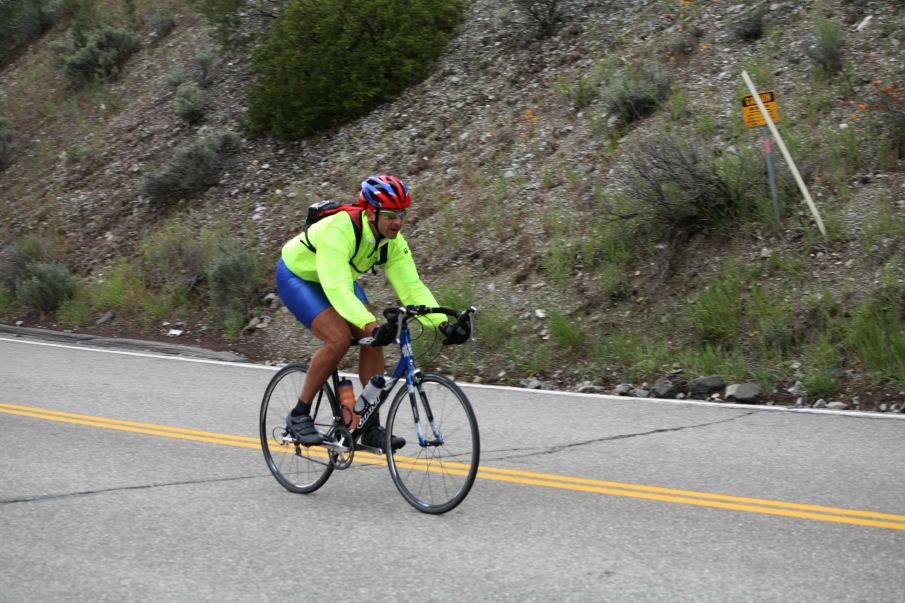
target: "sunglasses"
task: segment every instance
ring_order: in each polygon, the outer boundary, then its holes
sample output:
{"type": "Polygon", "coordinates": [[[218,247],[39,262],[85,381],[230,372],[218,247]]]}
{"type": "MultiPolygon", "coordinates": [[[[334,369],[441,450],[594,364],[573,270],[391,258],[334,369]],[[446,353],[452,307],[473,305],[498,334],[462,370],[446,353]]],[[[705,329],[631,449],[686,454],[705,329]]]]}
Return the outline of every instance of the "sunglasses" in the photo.
{"type": "Polygon", "coordinates": [[[407,210],[396,211],[390,210],[379,210],[378,212],[380,216],[391,221],[397,219],[404,220],[407,210]]]}

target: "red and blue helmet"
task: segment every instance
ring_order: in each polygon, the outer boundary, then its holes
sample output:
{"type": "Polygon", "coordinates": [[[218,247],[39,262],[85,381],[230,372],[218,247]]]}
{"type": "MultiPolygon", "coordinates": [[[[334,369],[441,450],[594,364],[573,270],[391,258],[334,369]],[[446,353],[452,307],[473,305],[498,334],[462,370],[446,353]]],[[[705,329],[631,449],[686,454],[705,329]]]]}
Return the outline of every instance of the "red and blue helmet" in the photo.
{"type": "Polygon", "coordinates": [[[406,186],[399,178],[389,175],[377,175],[368,178],[362,182],[359,203],[364,207],[366,203],[377,209],[401,210],[408,208],[411,204],[411,196],[406,186]]]}

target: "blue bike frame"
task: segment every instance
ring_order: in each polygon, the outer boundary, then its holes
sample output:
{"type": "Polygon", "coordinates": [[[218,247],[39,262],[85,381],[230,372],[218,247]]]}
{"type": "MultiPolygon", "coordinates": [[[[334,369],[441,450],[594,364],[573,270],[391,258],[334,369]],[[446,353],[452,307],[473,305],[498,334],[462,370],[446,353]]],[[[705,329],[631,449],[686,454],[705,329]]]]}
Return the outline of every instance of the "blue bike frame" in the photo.
{"type": "Polygon", "coordinates": [[[442,435],[434,419],[428,402],[425,396],[420,397],[434,436],[434,440],[427,440],[424,436],[417,404],[418,397],[415,386],[415,377],[421,372],[415,365],[410,333],[408,326],[403,321],[398,337],[401,352],[401,356],[395,368],[392,376],[386,383],[379,396],[378,402],[365,413],[361,415],[360,425],[364,424],[367,419],[382,406],[398,382],[404,378],[410,401],[420,446],[442,446],[444,442],[442,435]]]}

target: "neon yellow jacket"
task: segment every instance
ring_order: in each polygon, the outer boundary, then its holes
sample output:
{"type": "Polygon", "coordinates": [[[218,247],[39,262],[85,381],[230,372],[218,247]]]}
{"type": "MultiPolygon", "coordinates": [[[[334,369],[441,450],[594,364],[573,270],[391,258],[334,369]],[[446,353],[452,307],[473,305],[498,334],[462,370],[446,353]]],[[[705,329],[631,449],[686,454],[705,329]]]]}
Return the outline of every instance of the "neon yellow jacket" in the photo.
{"type": "MultiPolygon", "coordinates": [[[[380,256],[376,241],[366,221],[362,219],[362,234],[358,252],[353,255],[355,248],[355,226],[348,212],[341,211],[317,221],[307,229],[308,242],[318,251],[312,252],[305,244],[305,234],[301,233],[287,242],[282,249],[282,258],[287,268],[302,279],[320,283],[330,303],[345,320],[361,328],[377,319],[354,294],[353,284],[356,278],[376,265],[380,256]]],[[[401,233],[394,239],[381,240],[380,247],[387,246],[386,275],[401,302],[406,305],[438,306],[435,298],[419,277],[412,255],[401,233]]],[[[445,315],[432,314],[419,319],[426,325],[436,327],[447,319],[445,315]]]]}

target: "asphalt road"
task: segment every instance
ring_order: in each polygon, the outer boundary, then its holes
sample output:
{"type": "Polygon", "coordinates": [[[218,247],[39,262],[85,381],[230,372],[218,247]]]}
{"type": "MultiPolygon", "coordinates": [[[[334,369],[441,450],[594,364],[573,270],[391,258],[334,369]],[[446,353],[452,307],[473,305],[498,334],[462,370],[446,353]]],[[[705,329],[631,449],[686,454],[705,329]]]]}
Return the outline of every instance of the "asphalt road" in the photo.
{"type": "Polygon", "coordinates": [[[215,601],[261,601],[297,599],[380,601],[905,601],[905,420],[852,415],[532,392],[505,388],[465,387],[481,424],[482,472],[463,505],[442,517],[419,514],[398,495],[385,466],[355,464],[309,496],[288,493],[270,475],[255,442],[260,397],[275,368],[69,345],[0,334],[0,601],[215,601]]]}

